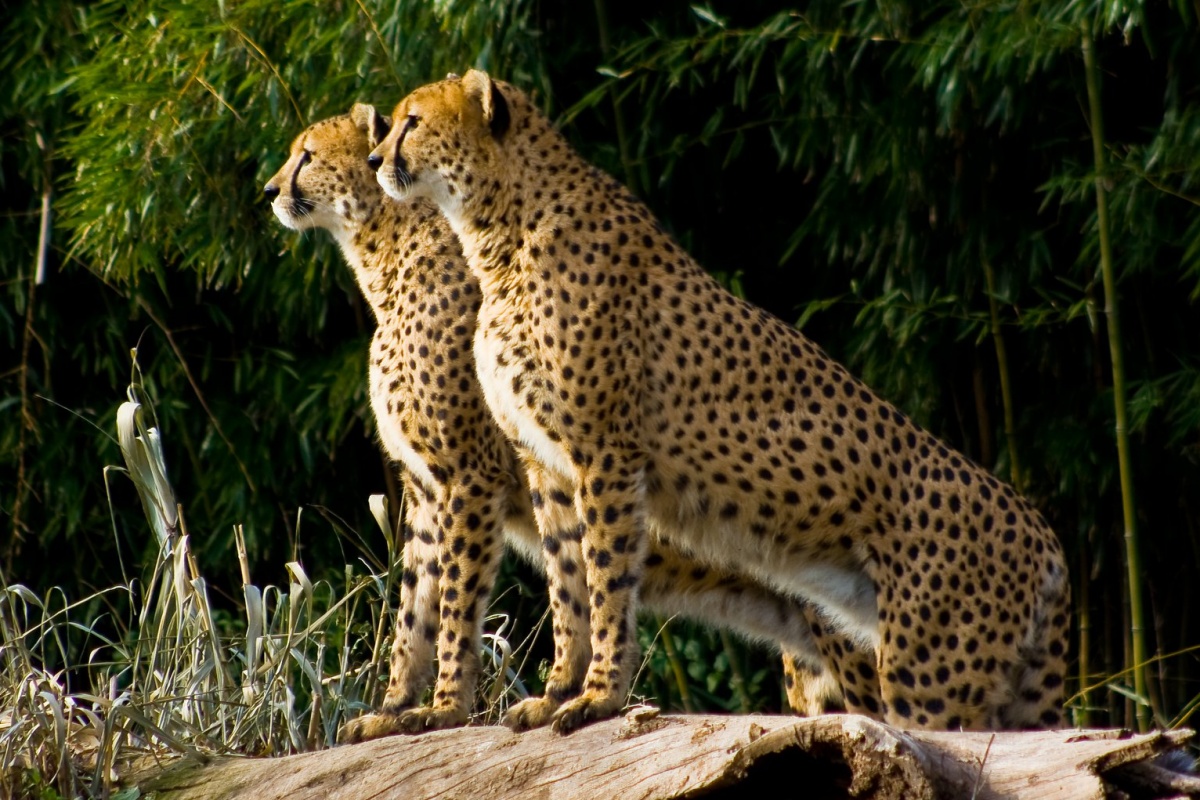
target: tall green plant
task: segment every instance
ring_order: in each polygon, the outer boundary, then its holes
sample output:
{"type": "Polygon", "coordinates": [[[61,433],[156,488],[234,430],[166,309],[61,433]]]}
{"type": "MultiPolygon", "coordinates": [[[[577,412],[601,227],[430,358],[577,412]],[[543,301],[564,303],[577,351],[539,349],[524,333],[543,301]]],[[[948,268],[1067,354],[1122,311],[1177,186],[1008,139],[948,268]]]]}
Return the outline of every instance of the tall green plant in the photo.
{"type": "Polygon", "coordinates": [[[1151,719],[1147,687],[1147,649],[1142,596],[1142,573],[1126,407],[1126,383],[1120,322],[1119,301],[1109,228],[1108,204],[1105,183],[1108,178],[1098,66],[1090,21],[1085,18],[1082,24],[1082,42],[1095,173],[1097,232],[1100,248],[1100,265],[1105,297],[1105,316],[1111,360],[1116,445],[1120,477],[1121,500],[1123,511],[1125,557],[1128,573],[1127,584],[1133,661],[1128,667],[1132,671],[1137,702],[1138,729],[1144,732],[1148,729],[1151,719]]]}

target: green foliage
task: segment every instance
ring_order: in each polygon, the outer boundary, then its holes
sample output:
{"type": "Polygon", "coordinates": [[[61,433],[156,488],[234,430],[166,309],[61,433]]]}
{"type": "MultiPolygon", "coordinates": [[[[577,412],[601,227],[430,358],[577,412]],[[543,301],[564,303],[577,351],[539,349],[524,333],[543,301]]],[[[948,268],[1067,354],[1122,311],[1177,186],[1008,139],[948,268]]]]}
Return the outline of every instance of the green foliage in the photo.
{"type": "MultiPolygon", "coordinates": [[[[630,42],[610,66],[608,90],[644,112],[638,149],[643,174],[660,176],[656,191],[674,205],[682,177],[719,154],[721,171],[703,171],[717,193],[735,182],[727,173],[759,169],[746,196],[787,197],[763,167],[766,152],[774,155],[776,176],[791,175],[793,203],[772,204],[774,216],[789,227],[778,270],[747,268],[744,283],[752,300],[757,286],[792,286],[799,319],[839,356],[925,423],[1003,474],[1013,461],[998,437],[999,420],[1011,413],[1022,462],[1033,468],[1022,484],[1046,509],[1069,543],[1071,530],[1112,531],[1099,541],[1083,541],[1075,563],[1096,562],[1096,571],[1075,578],[1098,584],[1086,597],[1120,596],[1121,574],[1104,555],[1120,530],[1108,372],[1089,128],[1080,53],[1085,20],[1099,31],[1110,168],[1107,178],[1123,304],[1136,321],[1125,341],[1135,387],[1133,424],[1142,470],[1137,479],[1154,499],[1143,509],[1156,551],[1172,548],[1172,517],[1197,484],[1194,346],[1198,217],[1191,212],[1198,161],[1194,105],[1195,63],[1184,56],[1196,31],[1190,11],[1132,4],[997,3],[979,5],[827,4],[755,18],[738,10],[742,23],[707,9],[696,9],[690,30],[681,26],[630,42]],[[1013,409],[999,395],[1000,371],[1014,384],[1013,409]],[[997,328],[1011,359],[988,340],[997,328]],[[804,264],[804,278],[788,281],[795,264],[804,264]]],[[[1139,698],[1175,707],[1193,692],[1168,665],[1161,697],[1139,698]]],[[[1106,607],[1105,635],[1120,638],[1122,609],[1106,607]]],[[[1157,562],[1141,578],[1153,587],[1152,575],[1178,574],[1179,563],[1157,562]]],[[[1082,672],[1113,673],[1112,645],[1100,670],[1082,653],[1082,672]]],[[[1189,642],[1190,632],[1158,643],[1159,653],[1189,642]]],[[[572,111],[579,115],[606,95],[598,89],[572,111]]],[[[1173,544],[1196,553],[1193,527],[1173,544]]],[[[1158,596],[1154,614],[1171,616],[1158,596]]]]}
{"type": "MultiPolygon", "coordinates": [[[[129,348],[138,347],[145,397],[155,399],[178,494],[187,499],[193,553],[216,587],[238,584],[233,525],[244,524],[248,563],[257,575],[300,557],[316,579],[342,585],[342,537],[374,526],[362,497],[396,489],[373,441],[363,379],[369,316],[329,240],[280,230],[257,193],[303,125],[366,99],[386,109],[411,87],[476,64],[535,92],[589,159],[630,181],[689,249],[739,294],[800,325],[829,351],[940,436],[1005,477],[1018,454],[1022,489],[1047,513],[1068,549],[1091,647],[1080,653],[1076,689],[1101,687],[1125,665],[1121,522],[1089,126],[1080,45],[1085,20],[1096,34],[1109,164],[1107,184],[1130,395],[1130,421],[1154,652],[1171,653],[1200,640],[1190,615],[1200,558],[1195,502],[1200,475],[1200,315],[1200,105],[1194,5],[1122,2],[814,3],[792,11],[764,1],[653,9],[629,3],[567,4],[466,0],[324,3],[47,0],[14,5],[0,52],[0,180],[5,190],[0,225],[0,485],[10,574],[41,591],[57,582],[109,586],[155,556],[127,486],[115,486],[116,545],[100,474],[117,456],[112,398],[129,376],[129,348]],[[45,283],[34,286],[43,195],[49,190],[52,211],[45,283]]],[[[656,644],[639,686],[671,706],[779,708],[773,660],[709,632],[671,624],[674,656],[656,644]]],[[[550,650],[534,624],[544,606],[539,582],[510,564],[499,611],[512,620],[514,642],[530,636],[523,679],[550,650]]],[[[1191,665],[1175,657],[1156,666],[1151,700],[1167,719],[1199,692],[1191,665]]],[[[1124,723],[1126,702],[1118,692],[1089,693],[1094,723],[1124,723]]],[[[244,599],[217,600],[236,619],[244,599]]]]}
{"type": "MultiPolygon", "coordinates": [[[[260,185],[282,161],[289,139],[312,120],[346,111],[357,98],[388,106],[431,74],[477,62],[507,72],[509,59],[524,65],[513,71],[533,86],[544,83],[521,4],[352,4],[248,2],[215,7],[179,2],[108,3],[18,8],[0,96],[13,97],[5,120],[4,155],[25,187],[8,193],[25,204],[11,210],[1,284],[11,301],[0,310],[0,334],[17,352],[2,403],[27,415],[0,431],[0,449],[16,468],[0,477],[13,518],[11,558],[32,538],[38,547],[73,539],[107,521],[94,480],[113,446],[88,433],[88,422],[107,428],[112,418],[103,395],[121,384],[128,365],[124,353],[140,342],[148,392],[172,398],[160,408],[162,424],[187,452],[178,480],[208,529],[244,523],[254,558],[271,558],[284,509],[327,500],[296,489],[323,481],[385,489],[385,468],[371,440],[364,380],[368,317],[331,244],[322,237],[299,238],[278,230],[260,196],[260,185]],[[29,297],[43,174],[48,163],[55,178],[49,279],[31,306],[29,297]],[[444,33],[435,49],[411,32],[444,33]],[[46,149],[36,148],[26,130],[37,130],[46,149]]],[[[232,540],[224,534],[201,557],[229,563],[232,540]]]]}

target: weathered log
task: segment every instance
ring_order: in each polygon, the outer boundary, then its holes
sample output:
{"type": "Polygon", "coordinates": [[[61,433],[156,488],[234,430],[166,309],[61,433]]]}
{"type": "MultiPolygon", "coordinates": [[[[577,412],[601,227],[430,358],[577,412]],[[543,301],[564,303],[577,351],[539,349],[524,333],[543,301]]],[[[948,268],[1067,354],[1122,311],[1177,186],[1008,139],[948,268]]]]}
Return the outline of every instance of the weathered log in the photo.
{"type": "Polygon", "coordinates": [[[767,796],[893,800],[918,798],[1039,799],[1102,800],[1109,797],[1157,798],[1200,793],[1200,780],[1155,762],[1162,755],[1178,750],[1192,735],[1188,730],[1134,736],[1120,731],[1061,731],[1022,733],[933,733],[901,731],[859,716],[833,715],[806,719],[782,716],[659,715],[646,711],[590,726],[565,737],[545,729],[517,735],[498,727],[472,727],[411,737],[399,736],[312,753],[272,759],[220,758],[205,764],[184,761],[137,783],[158,800],[274,800],[278,798],[358,799],[363,798],[441,798],[663,800],[704,795],[713,798],[767,796]]]}

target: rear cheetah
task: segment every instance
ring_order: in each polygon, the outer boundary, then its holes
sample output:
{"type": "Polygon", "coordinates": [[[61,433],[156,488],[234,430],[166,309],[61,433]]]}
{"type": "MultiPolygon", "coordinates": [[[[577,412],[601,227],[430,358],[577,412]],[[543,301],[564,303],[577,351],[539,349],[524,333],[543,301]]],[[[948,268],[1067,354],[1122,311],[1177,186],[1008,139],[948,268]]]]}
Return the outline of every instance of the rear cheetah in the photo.
{"type": "MultiPolygon", "coordinates": [[[[522,92],[474,70],[414,91],[395,108],[393,129],[369,157],[383,188],[394,198],[430,197],[445,213],[484,292],[474,347],[483,393],[501,427],[538,468],[569,483],[581,518],[591,624],[570,629],[591,637],[592,661],[582,684],[555,667],[548,698],[527,701],[509,712],[517,728],[551,723],[561,733],[612,714],[620,705],[635,658],[633,612],[645,553],[655,532],[686,543],[700,558],[754,575],[770,586],[809,598],[876,655],[875,668],[847,665],[834,647],[823,652],[842,682],[849,708],[863,710],[858,688],[876,681],[882,694],[884,720],[900,726],[953,729],[1049,727],[1061,724],[1070,589],[1061,546],[1039,513],[1009,488],[926,432],[876,395],[796,330],[727,292],[674,243],[645,206],[613,179],[583,161],[522,92]]],[[[549,562],[549,582],[559,592],[565,576],[549,562]]]]}
{"type": "MultiPolygon", "coordinates": [[[[471,345],[481,295],[452,234],[434,205],[425,202],[399,203],[387,199],[366,164],[366,156],[387,128],[387,121],[367,105],[356,105],[350,114],[315,123],[294,139],[288,160],[264,188],[279,221],[296,231],[324,227],[335,237],[378,321],[370,356],[370,396],[381,440],[389,455],[404,465],[405,506],[403,581],[387,694],[380,714],[359,718],[342,730],[344,742],[459,725],[466,720],[475,689],[482,614],[500,555],[500,531],[524,558],[541,566],[544,545],[574,596],[585,597],[579,549],[579,522],[569,495],[549,480],[533,498],[547,537],[539,539],[527,487],[513,451],[489,416],[474,372],[471,345]],[[435,639],[439,668],[431,708],[416,708],[430,676],[435,639]]],[[[798,712],[818,713],[840,694],[835,680],[823,669],[807,626],[820,621],[805,604],[723,571],[706,567],[677,550],[656,545],[647,556],[642,600],[655,610],[729,627],[757,640],[784,647],[789,701],[798,712]]],[[[590,656],[586,637],[572,637],[555,656],[576,664],[581,675],[590,656]]],[[[557,613],[583,615],[583,609],[564,606],[557,613]]]]}

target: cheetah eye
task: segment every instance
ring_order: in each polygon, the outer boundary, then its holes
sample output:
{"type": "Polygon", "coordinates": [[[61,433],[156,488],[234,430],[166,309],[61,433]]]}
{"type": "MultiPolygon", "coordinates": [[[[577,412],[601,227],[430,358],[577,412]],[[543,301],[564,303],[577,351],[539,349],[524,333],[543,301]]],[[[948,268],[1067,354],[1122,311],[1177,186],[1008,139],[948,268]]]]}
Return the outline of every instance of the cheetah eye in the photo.
{"type": "Polygon", "coordinates": [[[407,117],[405,128],[410,131],[417,127],[419,123],[419,117],[415,114],[409,114],[407,117]]]}
{"type": "Polygon", "coordinates": [[[303,151],[297,167],[297,172],[303,169],[312,159],[312,152],[305,148],[303,151]]]}

